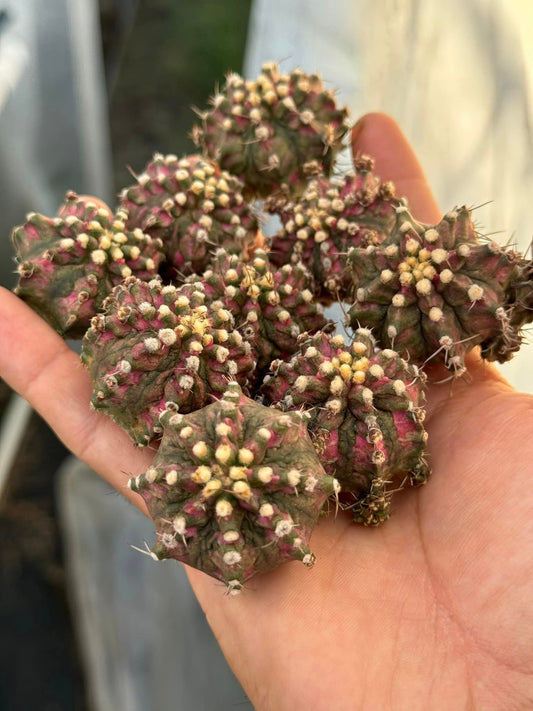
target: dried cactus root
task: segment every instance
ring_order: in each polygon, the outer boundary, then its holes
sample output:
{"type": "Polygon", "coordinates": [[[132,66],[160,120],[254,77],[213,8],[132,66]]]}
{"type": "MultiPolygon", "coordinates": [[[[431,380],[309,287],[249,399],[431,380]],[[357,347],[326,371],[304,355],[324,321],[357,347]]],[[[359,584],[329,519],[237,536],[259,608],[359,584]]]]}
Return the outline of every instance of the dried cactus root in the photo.
{"type": "Polygon", "coordinates": [[[145,474],[129,480],[129,487],[142,496],[155,523],[158,539],[152,550],[157,559],[173,558],[192,566],[225,583],[230,594],[238,593],[246,581],[258,573],[272,570],[286,561],[299,560],[310,567],[315,558],[309,548],[310,534],[328,497],[338,490],[337,481],[324,473],[307,432],[305,417],[298,413],[283,413],[248,399],[236,383],[230,383],[222,399],[191,414],[183,415],[171,409],[165,411],[161,418],[164,428],[163,440],[152,465],[145,474]]]}
{"type": "Polygon", "coordinates": [[[489,360],[507,360],[520,343],[519,330],[510,321],[507,303],[509,290],[519,277],[520,255],[493,242],[485,241],[478,236],[472,223],[470,211],[464,207],[450,212],[435,226],[424,225],[415,221],[404,206],[397,207],[397,223],[391,234],[381,245],[352,249],[347,257],[352,272],[355,300],[348,312],[347,322],[354,328],[361,325],[372,329],[378,341],[385,347],[393,348],[419,366],[429,360],[443,363],[458,376],[465,371],[464,356],[477,345],[481,345],[482,353],[489,360]]]}
{"type": "Polygon", "coordinates": [[[128,225],[139,228],[152,235],[161,238],[168,261],[180,275],[203,272],[209,263],[212,252],[221,245],[230,252],[245,256],[255,241],[258,230],[258,220],[252,206],[244,200],[242,192],[243,185],[237,178],[224,171],[214,162],[197,155],[187,156],[180,159],[173,155],[156,154],[137,178],[137,184],[124,189],[121,194],[121,205],[129,212],[128,225]]]}
{"type": "Polygon", "coordinates": [[[265,206],[268,211],[279,215],[283,226],[272,239],[270,260],[277,266],[300,261],[310,269],[315,279],[317,298],[327,303],[334,299],[346,300],[351,293],[352,281],[346,258],[350,247],[364,247],[381,243],[393,228],[396,219],[395,208],[400,202],[394,196],[394,186],[390,183],[381,183],[372,172],[373,162],[370,158],[362,156],[355,161],[355,172],[346,176],[329,178],[322,176],[312,179],[299,200],[291,200],[284,196],[274,196],[266,201],[265,206]]]}
{"type": "Polygon", "coordinates": [[[170,401],[184,413],[201,408],[225,392],[228,381],[235,380],[245,387],[255,368],[250,346],[234,328],[232,315],[223,308],[212,309],[204,304],[205,296],[202,283],[187,284],[179,288],[162,284],[159,278],[146,283],[131,277],[114,289],[104,304],[104,313],[94,317],[82,344],[82,360],[89,370],[93,384],[92,407],[108,415],[127,432],[137,445],[146,445],[163,431],[158,418],[170,401]]]}
{"type": "Polygon", "coordinates": [[[128,230],[125,223],[127,215],[120,211],[114,217],[105,209],[88,200],[80,198],[73,192],[68,192],[57,217],[53,218],[30,212],[25,223],[13,230],[11,238],[16,251],[19,279],[15,293],[23,299],[65,338],[81,338],[89,326],[91,319],[100,309],[104,300],[115,285],[132,274],[145,281],[154,277],[163,258],[160,239],[153,239],[139,229],[128,230]]]}
{"type": "Polygon", "coordinates": [[[425,483],[430,473],[424,457],[427,436],[423,426],[424,377],[417,367],[409,364],[391,349],[378,350],[369,329],[358,329],[351,344],[346,347],[343,337],[318,334],[302,342],[300,352],[287,362],[275,361],[261,389],[268,401],[288,411],[303,409],[309,413],[309,429],[324,469],[339,480],[343,492],[355,495],[354,512],[358,511],[358,520],[372,524],[387,518],[389,507],[388,486],[397,487],[407,481],[414,485],[425,483]]]}
{"type": "Polygon", "coordinates": [[[246,80],[234,73],[228,75],[224,87],[211,100],[212,107],[200,114],[202,125],[193,129],[193,141],[204,150],[205,154],[219,163],[222,168],[239,177],[252,193],[265,197],[278,191],[296,194],[302,190],[310,176],[319,173],[329,174],[348,128],[346,108],[339,109],[336,105],[334,93],[325,89],[318,74],[309,75],[298,69],[286,74],[281,73],[276,63],[265,63],[257,80],[246,80]]]}

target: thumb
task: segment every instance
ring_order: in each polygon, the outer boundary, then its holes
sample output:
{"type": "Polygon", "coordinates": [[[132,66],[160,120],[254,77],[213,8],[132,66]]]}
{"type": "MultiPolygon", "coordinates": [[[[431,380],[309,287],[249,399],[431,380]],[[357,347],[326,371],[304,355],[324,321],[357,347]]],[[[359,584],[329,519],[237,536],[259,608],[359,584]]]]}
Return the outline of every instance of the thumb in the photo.
{"type": "Polygon", "coordinates": [[[390,116],[379,113],[370,113],[363,116],[355,125],[352,131],[351,142],[354,157],[365,153],[374,159],[376,174],[384,181],[391,181],[395,184],[397,197],[407,197],[412,215],[423,222],[434,223],[440,221],[441,213],[418,160],[406,138],[397,123],[390,116]]]}

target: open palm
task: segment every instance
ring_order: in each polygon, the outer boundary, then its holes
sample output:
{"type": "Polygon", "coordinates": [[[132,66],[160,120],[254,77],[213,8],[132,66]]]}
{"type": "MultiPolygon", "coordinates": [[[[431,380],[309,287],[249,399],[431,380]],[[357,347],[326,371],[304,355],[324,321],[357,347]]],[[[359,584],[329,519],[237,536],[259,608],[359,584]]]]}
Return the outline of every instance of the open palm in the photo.
{"type": "MultiPolygon", "coordinates": [[[[319,524],[311,540],[318,561],[311,572],[294,562],[250,581],[243,595],[230,599],[216,582],[197,571],[189,570],[190,580],[227,658],[258,710],[343,709],[445,710],[452,709],[507,710],[533,708],[533,634],[531,549],[533,541],[530,486],[533,464],[528,457],[529,434],[533,431],[533,398],[516,392],[490,367],[471,355],[466,378],[429,387],[427,428],[433,477],[421,490],[401,492],[394,500],[392,520],[376,530],[355,526],[347,515],[330,516],[319,524]]],[[[142,501],[124,487],[128,476],[143,472],[152,458],[151,451],[134,449],[125,434],[104,417],[89,410],[90,383],[75,354],[69,351],[58,336],[14,296],[4,290],[0,294],[0,374],[41,412],[68,446],[143,509],[142,501]]],[[[394,180],[400,193],[408,196],[415,216],[432,223],[441,217],[417,162],[395,123],[381,115],[368,115],[354,137],[354,151],[373,154],[381,178],[394,180]]],[[[438,380],[441,374],[429,372],[430,380],[438,380]]]]}

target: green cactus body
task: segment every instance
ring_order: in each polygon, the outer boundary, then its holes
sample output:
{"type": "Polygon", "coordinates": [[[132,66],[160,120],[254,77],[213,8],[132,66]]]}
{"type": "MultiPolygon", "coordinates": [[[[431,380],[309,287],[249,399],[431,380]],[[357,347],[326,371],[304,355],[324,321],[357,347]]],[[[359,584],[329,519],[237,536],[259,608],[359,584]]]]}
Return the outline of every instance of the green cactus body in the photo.
{"type": "Polygon", "coordinates": [[[129,224],[161,238],[168,261],[180,275],[201,272],[207,267],[213,250],[220,246],[242,256],[255,241],[258,229],[257,217],[251,205],[243,199],[242,183],[213,162],[196,155],[179,159],[175,156],[157,154],[137,178],[137,184],[124,189],[121,194],[121,203],[129,214],[129,224]]]}
{"type": "Polygon", "coordinates": [[[310,414],[309,427],[325,470],[339,480],[343,492],[349,492],[356,497],[352,507],[355,520],[370,525],[375,525],[388,518],[390,503],[390,485],[399,486],[407,479],[411,484],[424,484],[430,472],[423,458],[427,437],[423,427],[424,375],[414,366],[409,364],[391,349],[377,350],[369,329],[358,329],[351,345],[345,346],[343,337],[317,334],[302,342],[300,352],[287,362],[275,361],[261,389],[269,401],[289,410],[305,410],[310,414]]]}
{"type": "Polygon", "coordinates": [[[347,298],[351,292],[352,280],[345,260],[350,247],[363,247],[380,244],[393,228],[396,216],[395,207],[400,203],[394,196],[394,189],[391,183],[381,183],[372,172],[373,162],[370,158],[360,157],[355,163],[355,173],[346,176],[329,178],[323,176],[312,179],[299,200],[290,200],[283,196],[276,196],[266,201],[267,210],[278,214],[283,226],[273,238],[270,259],[275,266],[301,261],[312,271],[315,281],[317,296],[323,301],[347,298]]]}
{"type": "Polygon", "coordinates": [[[347,257],[352,272],[355,300],[348,312],[348,323],[355,327],[359,325],[370,327],[382,346],[394,348],[414,363],[421,364],[430,359],[443,363],[457,374],[465,372],[464,357],[474,346],[480,344],[484,355],[492,359],[500,359],[495,345],[503,341],[514,342],[516,337],[506,306],[506,294],[519,275],[519,257],[516,253],[479,238],[472,223],[470,212],[464,207],[449,213],[435,227],[416,223],[404,206],[397,208],[397,223],[391,234],[381,245],[352,249],[347,257]]]}
{"type": "Polygon", "coordinates": [[[156,526],[158,539],[152,550],[156,559],[173,558],[192,566],[224,582],[231,594],[236,594],[253,575],[273,569],[286,561],[299,560],[310,567],[315,558],[309,548],[309,537],[327,498],[338,490],[337,481],[324,473],[307,432],[305,418],[297,413],[284,414],[275,409],[265,407],[245,397],[236,383],[231,383],[220,400],[186,416],[169,409],[162,414],[163,438],[153,463],[146,473],[130,480],[129,487],[143,497],[156,526]]]}
{"type": "Polygon", "coordinates": [[[256,366],[250,346],[234,328],[232,315],[223,308],[210,308],[204,304],[205,296],[202,283],[187,284],[181,287],[163,286],[159,278],[146,283],[131,277],[115,288],[104,304],[104,313],[95,317],[83,341],[82,360],[89,369],[93,384],[92,407],[104,412],[126,430],[136,444],[145,445],[161,434],[160,416],[169,401],[182,413],[199,409],[224,393],[228,382],[233,379],[245,387],[256,366]]]}
{"type": "Polygon", "coordinates": [[[237,74],[229,74],[220,92],[213,97],[211,108],[201,114],[202,124],[193,130],[193,138],[208,156],[219,162],[222,168],[239,177],[251,192],[264,197],[280,190],[294,194],[302,191],[310,175],[323,172],[330,174],[335,156],[342,146],[342,140],[348,129],[346,109],[337,108],[333,92],[324,89],[319,75],[309,75],[298,69],[286,74],[280,73],[277,63],[263,64],[262,72],[255,81],[245,80],[237,74]]]}
{"type": "Polygon", "coordinates": [[[32,212],[24,224],[14,229],[11,236],[16,252],[19,280],[15,293],[23,299],[65,338],[81,338],[89,326],[91,319],[100,309],[103,302],[114,286],[130,275],[146,280],[154,277],[163,258],[160,239],[154,239],[139,229],[128,230],[125,223],[128,215],[120,209],[114,218],[105,210],[69,191],[59,216],[51,218],[32,212]]]}

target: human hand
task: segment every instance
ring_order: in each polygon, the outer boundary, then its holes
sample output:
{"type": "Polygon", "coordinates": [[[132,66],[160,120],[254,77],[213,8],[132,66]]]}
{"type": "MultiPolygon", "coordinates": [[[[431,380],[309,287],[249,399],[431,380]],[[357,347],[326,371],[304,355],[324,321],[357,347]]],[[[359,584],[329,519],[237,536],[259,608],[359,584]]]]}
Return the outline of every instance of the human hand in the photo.
{"type": "MultiPolygon", "coordinates": [[[[520,709],[531,704],[532,640],[531,585],[531,514],[527,483],[533,468],[524,446],[533,425],[533,398],[513,391],[494,368],[471,355],[467,377],[429,388],[427,425],[432,478],[423,489],[395,494],[392,519],[379,529],[358,527],[343,512],[319,522],[311,541],[318,560],[311,572],[295,562],[252,580],[240,597],[226,597],[218,583],[198,571],[187,569],[191,583],[226,656],[258,711],[273,709],[433,709],[520,709]]],[[[128,478],[146,470],[154,453],[134,447],[125,433],[104,416],[89,410],[91,387],[87,372],[58,335],[11,293],[0,290],[0,375],[35,406],[71,450],[145,511],[142,500],[125,487],[128,478]]],[[[407,195],[413,213],[424,222],[437,222],[441,216],[414,155],[396,125],[385,116],[366,116],[354,141],[354,151],[374,156],[377,174],[396,183],[398,195],[407,195]]],[[[430,380],[440,380],[440,373],[429,371],[430,380]]]]}

